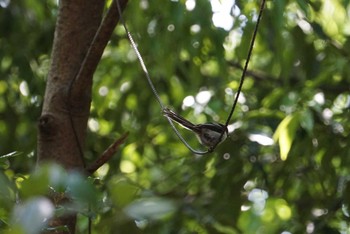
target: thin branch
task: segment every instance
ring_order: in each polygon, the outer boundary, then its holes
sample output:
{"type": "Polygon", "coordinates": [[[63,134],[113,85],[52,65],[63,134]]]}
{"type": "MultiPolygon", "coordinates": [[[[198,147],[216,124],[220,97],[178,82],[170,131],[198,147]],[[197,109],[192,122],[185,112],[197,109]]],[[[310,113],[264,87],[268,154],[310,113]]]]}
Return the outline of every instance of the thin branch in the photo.
{"type": "Polygon", "coordinates": [[[124,143],[124,142],[128,136],[128,132],[126,132],[118,139],[105,150],[96,161],[89,166],[88,166],[86,170],[89,175],[90,175],[93,173],[103,165],[110,160],[113,155],[117,150],[120,145],[124,143]]]}
{"type": "MultiPolygon", "coordinates": [[[[276,80],[278,78],[269,75],[261,71],[255,71],[247,69],[246,72],[246,76],[250,76],[254,78],[259,81],[264,81],[268,80],[268,81],[272,80],[276,80]]],[[[242,71],[245,69],[237,62],[231,61],[229,61],[227,62],[230,67],[236,68],[242,71]]]]}

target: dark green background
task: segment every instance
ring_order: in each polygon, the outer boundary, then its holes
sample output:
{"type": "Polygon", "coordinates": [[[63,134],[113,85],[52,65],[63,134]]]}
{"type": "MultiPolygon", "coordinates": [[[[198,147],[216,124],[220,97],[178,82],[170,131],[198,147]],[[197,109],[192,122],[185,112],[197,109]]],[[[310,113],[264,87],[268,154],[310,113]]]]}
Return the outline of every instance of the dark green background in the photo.
{"type": "MultiPolygon", "coordinates": [[[[88,162],[92,162],[117,138],[126,131],[130,132],[127,142],[109,163],[96,173],[92,183],[78,183],[77,189],[72,192],[75,202],[72,206],[81,211],[78,222],[78,233],[87,233],[87,215],[93,217],[93,233],[283,233],[344,233],[349,230],[349,187],[350,155],[349,144],[350,69],[349,62],[350,6],[348,0],[323,0],[298,1],[277,0],[267,1],[240,101],[231,120],[233,131],[230,138],[220,145],[214,153],[201,157],[191,154],[172,132],[153,95],[122,27],[118,26],[105,52],[94,78],[93,97],[85,155],[88,162]],[[267,145],[253,139],[256,134],[273,138],[275,143],[267,145]],[[85,202],[92,203],[90,212],[85,202]],[[137,219],[138,229],[132,219],[137,219]]],[[[195,123],[211,121],[225,122],[242,72],[239,68],[245,61],[260,2],[256,1],[236,1],[241,14],[234,16],[234,27],[229,31],[215,27],[212,22],[212,9],[209,1],[198,0],[193,11],[186,10],[185,1],[155,0],[133,0],[128,4],[124,16],[162,99],[167,105],[195,123]],[[213,95],[207,105],[196,104],[183,110],[183,99],[207,90],[213,95]],[[193,25],[200,25],[200,31],[196,33],[190,30],[193,25]]],[[[50,58],[57,8],[55,1],[11,1],[7,8],[0,8],[0,143],[0,183],[0,230],[10,230],[15,202],[19,199],[24,203],[46,191],[45,182],[56,183],[59,189],[72,185],[63,179],[52,178],[50,171],[59,170],[55,167],[45,168],[33,175],[36,157],[36,127],[41,108],[50,58]]],[[[201,148],[194,136],[186,130],[179,129],[194,148],[201,148]]]]}

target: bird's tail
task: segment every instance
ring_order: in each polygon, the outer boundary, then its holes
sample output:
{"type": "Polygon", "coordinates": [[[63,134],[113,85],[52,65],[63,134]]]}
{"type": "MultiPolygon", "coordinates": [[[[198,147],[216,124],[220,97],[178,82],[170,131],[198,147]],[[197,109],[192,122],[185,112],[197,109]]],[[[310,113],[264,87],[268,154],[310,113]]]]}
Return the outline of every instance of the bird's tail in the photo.
{"type": "Polygon", "coordinates": [[[183,126],[183,127],[193,131],[196,132],[196,128],[194,124],[187,120],[183,117],[174,112],[168,108],[164,108],[163,111],[163,115],[170,118],[172,120],[183,126]]]}

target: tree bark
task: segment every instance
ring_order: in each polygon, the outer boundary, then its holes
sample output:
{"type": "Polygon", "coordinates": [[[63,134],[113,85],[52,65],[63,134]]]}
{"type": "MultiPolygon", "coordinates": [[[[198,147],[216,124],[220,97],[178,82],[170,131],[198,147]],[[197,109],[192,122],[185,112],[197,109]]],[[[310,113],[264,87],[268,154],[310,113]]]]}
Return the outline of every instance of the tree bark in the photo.
{"type": "MultiPolygon", "coordinates": [[[[38,165],[46,161],[52,161],[61,165],[68,170],[76,170],[85,171],[85,164],[83,154],[83,147],[86,135],[87,122],[89,116],[91,100],[92,78],[95,70],[114,28],[118,21],[119,17],[114,0],[102,22],[105,1],[97,0],[93,1],[79,0],[60,0],[59,7],[49,73],[48,75],[42,112],[39,119],[38,132],[37,161],[38,165]]],[[[67,226],[70,234],[75,232],[76,214],[72,214],[53,218],[50,223],[50,227],[67,226]]],[[[66,201],[65,196],[58,200],[56,194],[50,194],[52,200],[58,205],[66,201]]],[[[122,9],[126,6],[127,0],[122,0],[120,2],[122,9]]],[[[59,232],[55,231],[55,233],[68,233],[64,231],[59,232]]]]}

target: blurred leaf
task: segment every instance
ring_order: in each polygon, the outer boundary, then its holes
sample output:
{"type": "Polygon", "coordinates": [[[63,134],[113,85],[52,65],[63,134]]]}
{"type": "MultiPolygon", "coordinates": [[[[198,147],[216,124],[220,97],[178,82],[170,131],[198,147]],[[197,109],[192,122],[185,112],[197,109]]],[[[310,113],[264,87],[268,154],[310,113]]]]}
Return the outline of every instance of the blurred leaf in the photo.
{"type": "Polygon", "coordinates": [[[21,183],[21,187],[20,191],[23,197],[24,198],[28,198],[40,195],[42,195],[46,194],[49,189],[49,179],[46,173],[42,171],[38,171],[37,173],[27,179],[26,179],[21,183]]]}
{"type": "Polygon", "coordinates": [[[42,197],[37,197],[27,201],[22,204],[18,204],[15,208],[12,215],[12,224],[17,228],[19,228],[24,231],[19,233],[36,234],[40,232],[42,228],[43,228],[47,225],[47,221],[53,216],[54,212],[54,206],[48,198],[42,197]]]}
{"type": "Polygon", "coordinates": [[[344,186],[345,186],[343,194],[343,205],[345,205],[348,213],[348,215],[347,213],[348,217],[350,217],[349,213],[350,201],[350,182],[348,182],[350,181],[346,182],[344,186]]]}
{"type": "Polygon", "coordinates": [[[301,0],[297,0],[297,2],[298,4],[305,14],[308,19],[310,12],[309,7],[310,7],[308,3],[306,2],[308,1],[301,0]]]}
{"type": "Polygon", "coordinates": [[[13,151],[13,152],[3,155],[0,156],[0,160],[3,159],[5,159],[11,157],[15,157],[22,154],[22,152],[13,151]]]}
{"type": "Polygon", "coordinates": [[[118,207],[124,207],[134,200],[138,191],[139,191],[139,188],[129,182],[124,178],[113,178],[110,182],[108,186],[111,193],[111,198],[118,207]]]}
{"type": "Polygon", "coordinates": [[[312,113],[311,110],[307,109],[300,113],[300,123],[301,127],[303,127],[311,136],[313,131],[314,125],[314,118],[312,113]]]}
{"type": "Polygon", "coordinates": [[[17,190],[14,184],[9,179],[8,177],[1,172],[0,173],[0,217],[2,212],[5,212],[5,210],[9,211],[15,203],[17,190]],[[1,211],[1,209],[5,209],[1,211]]]}
{"type": "Polygon", "coordinates": [[[88,204],[96,204],[97,198],[97,192],[91,181],[89,180],[84,176],[80,173],[74,172],[70,172],[66,182],[67,190],[67,192],[75,202],[84,204],[85,206],[88,204]]]}
{"type": "Polygon", "coordinates": [[[275,89],[265,97],[262,101],[263,106],[269,108],[271,108],[279,102],[281,98],[283,98],[285,95],[285,91],[282,89],[275,89]]]}
{"type": "Polygon", "coordinates": [[[124,208],[124,211],[131,217],[137,220],[149,220],[149,221],[161,219],[167,217],[175,212],[177,207],[176,206],[174,202],[168,199],[153,197],[149,197],[151,198],[145,198],[139,199],[130,204],[124,208]]]}
{"type": "Polygon", "coordinates": [[[274,134],[273,139],[277,142],[278,140],[280,151],[280,155],[282,160],[286,160],[288,156],[288,154],[290,150],[297,130],[299,125],[298,125],[300,120],[300,116],[297,112],[297,114],[291,115],[286,116],[281,122],[277,128],[274,134]]]}
{"type": "Polygon", "coordinates": [[[60,166],[56,164],[43,164],[35,170],[30,177],[26,179],[21,183],[21,187],[20,191],[24,198],[27,198],[38,195],[44,195],[48,192],[50,188],[57,192],[64,192],[67,186],[67,181],[68,183],[67,177],[69,178],[66,171],[60,166]]]}

